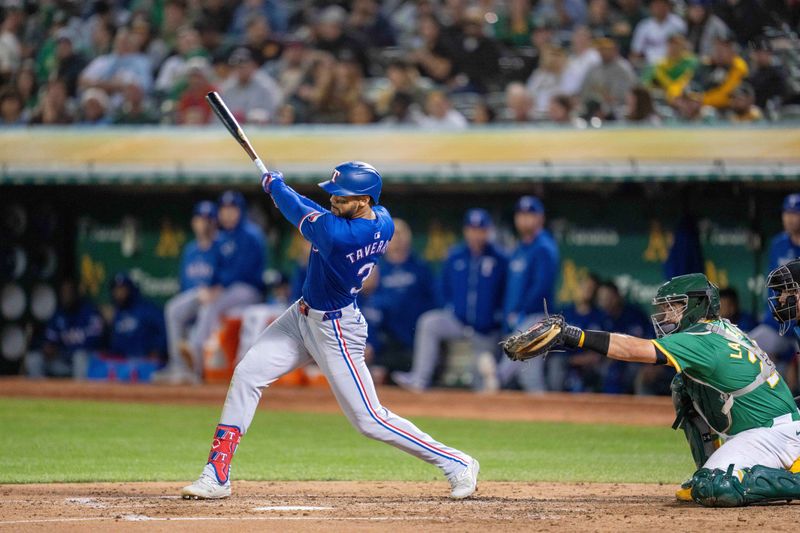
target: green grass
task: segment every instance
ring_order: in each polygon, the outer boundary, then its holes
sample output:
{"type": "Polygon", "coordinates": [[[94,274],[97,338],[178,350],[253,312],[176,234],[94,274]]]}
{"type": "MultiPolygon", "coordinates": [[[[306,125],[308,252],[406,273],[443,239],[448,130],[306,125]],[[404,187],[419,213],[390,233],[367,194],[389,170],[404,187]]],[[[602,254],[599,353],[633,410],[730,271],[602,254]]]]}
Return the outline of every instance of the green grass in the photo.
{"type": "MultiPolygon", "coordinates": [[[[0,399],[0,450],[0,483],[115,481],[193,480],[205,463],[219,407],[177,406],[54,400],[0,399]]],[[[414,418],[416,424],[441,441],[477,457],[481,463],[481,479],[511,481],[680,482],[692,473],[692,460],[682,434],[669,429],[559,423],[494,422],[429,418],[414,418]]],[[[442,479],[436,469],[389,446],[364,438],[351,428],[342,415],[294,413],[259,411],[234,460],[234,478],[253,480],[427,480],[442,479]]]]}

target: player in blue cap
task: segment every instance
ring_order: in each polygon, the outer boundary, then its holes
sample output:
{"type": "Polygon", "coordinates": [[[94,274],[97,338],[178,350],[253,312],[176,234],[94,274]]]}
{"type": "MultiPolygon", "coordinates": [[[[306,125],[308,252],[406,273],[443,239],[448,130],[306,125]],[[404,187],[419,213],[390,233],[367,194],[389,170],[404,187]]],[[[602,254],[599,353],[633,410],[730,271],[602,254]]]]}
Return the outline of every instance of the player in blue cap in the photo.
{"type": "MultiPolygon", "coordinates": [[[[545,208],[540,199],[535,196],[521,196],[515,206],[514,222],[520,241],[510,260],[508,279],[505,290],[505,297],[503,309],[505,319],[504,332],[514,332],[523,330],[544,316],[544,300],[554,303],[555,287],[559,273],[560,259],[557,245],[553,237],[545,228],[545,208]]],[[[525,363],[515,362],[504,358],[499,369],[499,378],[502,385],[507,385],[516,377],[521,387],[528,392],[540,392],[546,389],[544,377],[544,358],[538,358],[525,363]]]]}
{"type": "Polygon", "coordinates": [[[191,227],[195,238],[184,246],[181,257],[179,277],[180,291],[166,302],[164,314],[166,324],[168,351],[168,363],[166,368],[153,376],[154,381],[173,383],[196,382],[200,379],[200,361],[184,361],[182,354],[193,352],[186,347],[187,329],[196,318],[201,307],[201,296],[211,285],[219,263],[219,251],[215,243],[217,231],[217,208],[215,203],[210,201],[201,201],[194,206],[191,227]]]}
{"type": "Polygon", "coordinates": [[[390,375],[396,384],[414,391],[422,391],[429,387],[439,358],[441,342],[463,338],[471,340],[474,358],[473,373],[473,385],[476,390],[484,388],[483,376],[478,370],[478,362],[484,354],[494,354],[498,339],[504,287],[506,282],[507,259],[503,252],[491,242],[492,221],[488,212],[483,209],[469,209],[464,216],[463,228],[464,242],[452,248],[442,268],[440,279],[440,294],[442,308],[426,312],[418,319],[414,344],[413,366],[410,372],[394,372],[390,375]]]}
{"type": "Polygon", "coordinates": [[[479,463],[461,451],[445,446],[381,405],[364,359],[367,334],[366,321],[355,304],[356,296],[392,237],[394,226],[389,211],[378,205],[382,183],[381,176],[375,168],[363,162],[349,162],[336,166],[329,180],[319,185],[330,194],[330,210],[297,193],[285,183],[281,172],[270,172],[262,177],[262,188],[270,195],[280,211],[312,244],[303,296],[261,334],[235,369],[219,424],[216,428],[208,461],[199,479],[181,491],[185,498],[218,499],[231,495],[230,462],[242,436],[250,425],[263,389],[288,372],[314,361],[319,365],[348,420],[364,435],[390,444],[440,468],[451,483],[451,498],[465,498],[476,490],[479,463]]]}

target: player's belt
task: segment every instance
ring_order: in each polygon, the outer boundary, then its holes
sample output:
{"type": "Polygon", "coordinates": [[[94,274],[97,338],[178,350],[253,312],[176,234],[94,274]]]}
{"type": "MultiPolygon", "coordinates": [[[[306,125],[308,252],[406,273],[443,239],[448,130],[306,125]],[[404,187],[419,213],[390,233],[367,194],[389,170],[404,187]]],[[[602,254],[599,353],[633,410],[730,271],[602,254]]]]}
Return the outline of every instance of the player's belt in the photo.
{"type": "Polygon", "coordinates": [[[342,310],[326,311],[320,311],[310,308],[307,303],[306,304],[302,298],[298,302],[298,309],[301,314],[308,317],[323,321],[335,320],[342,317],[342,310]]]}

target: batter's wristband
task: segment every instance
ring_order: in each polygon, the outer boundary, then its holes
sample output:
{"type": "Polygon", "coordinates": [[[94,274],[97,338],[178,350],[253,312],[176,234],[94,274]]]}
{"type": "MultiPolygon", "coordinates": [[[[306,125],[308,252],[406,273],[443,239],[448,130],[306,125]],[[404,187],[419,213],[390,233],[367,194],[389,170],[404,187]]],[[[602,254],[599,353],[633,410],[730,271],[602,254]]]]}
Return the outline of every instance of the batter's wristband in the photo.
{"type": "Polygon", "coordinates": [[[603,331],[585,330],[587,331],[583,331],[582,341],[579,345],[579,347],[587,350],[596,352],[607,356],[610,342],[610,333],[603,331]]]}

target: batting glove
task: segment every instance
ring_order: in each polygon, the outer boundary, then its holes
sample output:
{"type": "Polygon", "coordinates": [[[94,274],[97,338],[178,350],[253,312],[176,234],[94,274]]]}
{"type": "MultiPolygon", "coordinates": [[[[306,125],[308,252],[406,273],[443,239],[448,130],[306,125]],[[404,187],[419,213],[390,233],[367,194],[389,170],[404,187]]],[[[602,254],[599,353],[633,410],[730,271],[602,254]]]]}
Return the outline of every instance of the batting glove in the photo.
{"type": "Polygon", "coordinates": [[[276,180],[283,181],[283,176],[281,172],[277,171],[273,171],[263,174],[261,182],[263,190],[268,194],[272,193],[271,192],[271,186],[276,180]]]}

